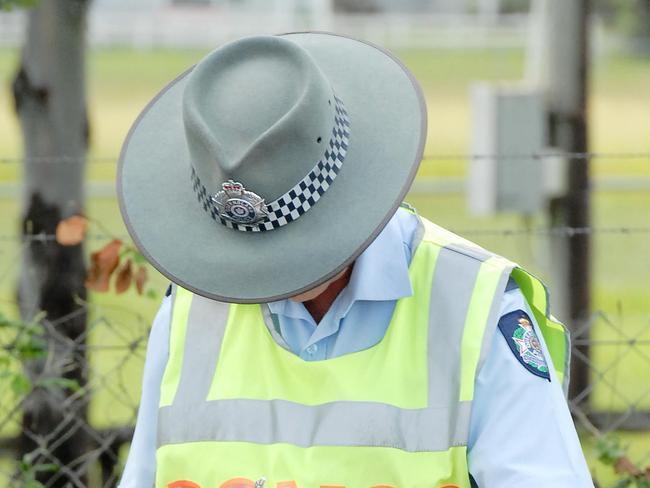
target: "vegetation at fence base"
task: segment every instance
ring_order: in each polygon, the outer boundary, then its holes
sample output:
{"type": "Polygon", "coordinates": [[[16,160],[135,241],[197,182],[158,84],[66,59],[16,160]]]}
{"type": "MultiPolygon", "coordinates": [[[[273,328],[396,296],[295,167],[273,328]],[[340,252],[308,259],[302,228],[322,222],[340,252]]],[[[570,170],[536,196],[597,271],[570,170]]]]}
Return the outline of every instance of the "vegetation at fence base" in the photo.
{"type": "MultiPolygon", "coordinates": [[[[0,311],[0,391],[10,391],[13,397],[14,408],[0,419],[1,425],[6,425],[13,415],[28,398],[33,391],[38,388],[55,391],[66,390],[73,392],[79,391],[79,385],[76,380],[59,376],[54,376],[45,371],[40,376],[32,377],[26,374],[29,364],[41,360],[46,360],[48,353],[48,344],[46,338],[46,332],[43,322],[46,318],[44,313],[39,313],[29,322],[9,318],[0,311]]],[[[42,488],[45,486],[37,480],[39,473],[56,472],[61,468],[57,463],[42,463],[36,451],[24,455],[18,464],[14,478],[22,488],[42,488]]]]}
{"type": "Polygon", "coordinates": [[[70,378],[46,376],[33,379],[26,375],[23,368],[28,362],[46,358],[48,352],[45,337],[45,330],[41,322],[45,317],[43,313],[38,314],[29,322],[11,319],[0,312],[0,328],[3,332],[3,336],[8,338],[7,342],[3,343],[0,352],[0,384],[4,383],[17,399],[27,396],[36,386],[50,389],[61,388],[76,391],[80,388],[78,382],[70,378]]]}
{"type": "Polygon", "coordinates": [[[40,473],[45,473],[49,472],[52,473],[56,472],[61,468],[57,464],[51,463],[41,463],[35,462],[34,457],[29,454],[25,454],[19,464],[19,470],[18,481],[20,482],[20,486],[24,488],[43,488],[46,486],[37,480],[37,475],[40,473]]]}
{"type": "MultiPolygon", "coordinates": [[[[611,435],[606,435],[599,439],[596,446],[598,453],[598,460],[603,464],[611,467],[618,477],[612,488],[626,488],[630,487],[641,488],[650,488],[650,467],[642,467],[633,462],[628,455],[629,446],[624,446],[618,437],[611,435]]],[[[601,488],[597,481],[595,481],[596,487],[601,488]]]]}
{"type": "Polygon", "coordinates": [[[29,393],[33,386],[31,381],[21,368],[16,368],[13,362],[18,361],[21,365],[27,361],[42,358],[46,355],[46,343],[44,339],[44,330],[40,322],[43,317],[42,313],[38,315],[29,323],[25,323],[19,320],[13,320],[8,318],[0,312],[0,328],[5,332],[4,336],[9,337],[9,341],[0,349],[0,380],[17,398],[29,393]]]}

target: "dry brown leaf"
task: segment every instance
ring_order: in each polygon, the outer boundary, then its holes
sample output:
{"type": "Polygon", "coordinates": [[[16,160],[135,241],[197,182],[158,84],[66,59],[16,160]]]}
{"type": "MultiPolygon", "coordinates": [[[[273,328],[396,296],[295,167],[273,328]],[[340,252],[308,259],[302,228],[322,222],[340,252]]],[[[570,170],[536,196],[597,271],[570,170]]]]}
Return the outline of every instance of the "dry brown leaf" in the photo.
{"type": "Polygon", "coordinates": [[[145,266],[141,265],[138,269],[135,274],[135,281],[136,287],[138,294],[142,295],[144,291],[144,287],[147,280],[147,272],[145,266]]]}
{"type": "Polygon", "coordinates": [[[85,282],[85,286],[89,289],[97,291],[107,291],[98,289],[99,269],[95,263],[94,252],[91,256],[91,262],[90,266],[87,271],[87,274],[85,282]]]}
{"type": "Polygon", "coordinates": [[[115,283],[115,289],[117,294],[124,293],[129,287],[131,283],[133,274],[132,271],[131,261],[129,258],[124,264],[118,271],[115,283]]]}
{"type": "Polygon", "coordinates": [[[97,264],[101,271],[109,275],[116,269],[119,264],[119,254],[122,244],[121,240],[115,238],[96,253],[93,254],[97,256],[96,259],[97,264]]]}
{"type": "Polygon", "coordinates": [[[105,274],[103,274],[98,264],[99,256],[99,251],[91,254],[91,263],[87,273],[85,284],[88,289],[100,292],[104,292],[108,291],[109,280],[105,274]]]}
{"type": "Polygon", "coordinates": [[[96,255],[99,253],[92,253],[91,258],[92,262],[88,272],[85,284],[88,289],[98,292],[107,292],[109,288],[110,275],[102,272],[97,263],[96,255]]]}
{"type": "Polygon", "coordinates": [[[115,239],[96,252],[91,254],[91,266],[88,272],[86,283],[86,287],[92,290],[100,292],[106,292],[109,288],[110,277],[119,264],[119,253],[122,243],[119,239],[115,239]]]}
{"type": "Polygon", "coordinates": [[[623,473],[629,474],[633,476],[637,476],[642,474],[642,471],[627,457],[623,456],[618,459],[615,464],[614,468],[616,473],[622,474],[623,473]]]}
{"type": "Polygon", "coordinates": [[[78,215],[76,215],[60,221],[57,225],[55,237],[58,243],[65,246],[71,246],[80,244],[84,238],[88,223],[86,218],[78,215]]]}

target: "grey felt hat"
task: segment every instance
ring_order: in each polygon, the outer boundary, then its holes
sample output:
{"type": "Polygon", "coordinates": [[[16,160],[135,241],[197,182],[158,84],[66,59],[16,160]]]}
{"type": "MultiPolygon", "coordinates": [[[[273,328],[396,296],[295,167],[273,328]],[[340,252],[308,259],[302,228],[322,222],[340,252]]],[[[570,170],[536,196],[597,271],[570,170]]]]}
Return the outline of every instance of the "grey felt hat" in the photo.
{"type": "Polygon", "coordinates": [[[335,276],[358,256],[381,231],[397,209],[410,186],[422,156],[426,132],[426,109],[419,86],[407,69],[389,53],[366,42],[328,33],[309,32],[244,38],[220,47],[165,87],[142,112],[131,129],[121,152],[118,175],[118,194],[123,217],[137,246],[160,272],[179,285],[205,297],[227,302],[258,303],[273,301],[304,292],[335,276]]]}

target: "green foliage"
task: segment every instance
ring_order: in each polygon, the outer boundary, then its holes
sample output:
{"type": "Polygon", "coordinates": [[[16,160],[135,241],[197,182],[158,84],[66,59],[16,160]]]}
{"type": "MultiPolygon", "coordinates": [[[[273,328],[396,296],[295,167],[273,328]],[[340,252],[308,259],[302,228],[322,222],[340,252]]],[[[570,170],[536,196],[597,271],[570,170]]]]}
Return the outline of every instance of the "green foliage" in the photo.
{"type": "Polygon", "coordinates": [[[125,248],[130,252],[130,256],[135,264],[139,265],[143,265],[146,264],[146,260],[142,254],[136,249],[131,247],[132,248],[125,248]]]}
{"type": "Polygon", "coordinates": [[[57,464],[49,463],[35,463],[31,454],[25,454],[19,464],[19,480],[24,488],[44,488],[44,485],[36,479],[38,473],[45,472],[55,472],[59,470],[59,466],[57,464]]]}
{"type": "Polygon", "coordinates": [[[41,322],[44,318],[44,313],[38,314],[29,322],[9,319],[0,311],[0,328],[3,332],[2,338],[9,338],[8,342],[1,344],[0,355],[0,385],[5,384],[16,398],[25,397],[36,387],[51,389],[61,388],[76,391],[80,388],[76,380],[59,377],[47,377],[39,378],[34,382],[25,374],[23,366],[28,362],[44,358],[47,354],[47,344],[44,337],[45,332],[41,322]]]}
{"type": "Polygon", "coordinates": [[[618,459],[626,455],[628,450],[627,446],[621,446],[620,440],[616,437],[607,435],[599,438],[596,447],[598,454],[598,460],[604,464],[612,466],[618,461],[618,459]]]}
{"type": "Polygon", "coordinates": [[[32,383],[27,376],[21,373],[14,373],[10,381],[10,385],[11,389],[15,396],[19,397],[27,395],[32,389],[32,383]]]}
{"type": "Polygon", "coordinates": [[[628,480],[620,480],[614,484],[612,488],[628,488],[631,482],[628,480]]]}
{"type": "Polygon", "coordinates": [[[618,438],[611,435],[607,435],[599,438],[596,447],[599,461],[608,466],[612,466],[613,470],[619,476],[612,488],[626,488],[630,487],[639,488],[650,488],[650,468],[643,469],[630,460],[628,456],[629,446],[623,446],[618,438]]]}
{"type": "Polygon", "coordinates": [[[39,0],[0,0],[0,10],[6,11],[10,11],[14,8],[32,8],[37,5],[39,0]]]}
{"type": "Polygon", "coordinates": [[[35,385],[42,387],[53,390],[58,389],[68,389],[74,392],[79,391],[80,387],[79,383],[75,380],[66,378],[58,377],[50,377],[48,378],[44,378],[37,381],[35,385]]]}
{"type": "Polygon", "coordinates": [[[21,362],[41,358],[46,354],[46,344],[43,337],[44,333],[44,329],[40,323],[43,319],[45,315],[44,313],[37,314],[30,322],[24,322],[20,320],[13,320],[6,317],[0,311],[0,329],[12,331],[15,333],[12,340],[4,347],[6,355],[10,352],[15,357],[21,362]]]}

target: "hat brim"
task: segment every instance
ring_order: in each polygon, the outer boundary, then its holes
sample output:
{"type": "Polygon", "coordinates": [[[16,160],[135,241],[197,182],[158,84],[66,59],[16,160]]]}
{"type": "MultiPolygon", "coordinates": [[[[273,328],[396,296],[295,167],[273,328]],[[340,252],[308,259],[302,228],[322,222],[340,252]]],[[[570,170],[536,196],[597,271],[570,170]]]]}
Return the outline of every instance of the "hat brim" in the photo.
{"type": "Polygon", "coordinates": [[[310,52],[344,103],[350,119],[350,140],[346,159],[335,181],[314,207],[295,221],[273,231],[250,233],[230,229],[212,220],[199,203],[191,185],[189,159],[185,138],[182,113],[182,95],[191,68],[166,86],[141,113],[127,136],[119,161],[117,191],[122,215],[134,242],[155,268],[172,281],[197,294],[220,301],[242,303],[261,303],[279,300],[307,291],[335,276],[356,259],[377,236],[400,205],[414,178],[422,156],[426,134],[426,109],[421,91],[416,81],[402,63],[385,50],[366,42],[330,33],[307,32],[286,34],[281,36],[297,43],[310,52]]]}

